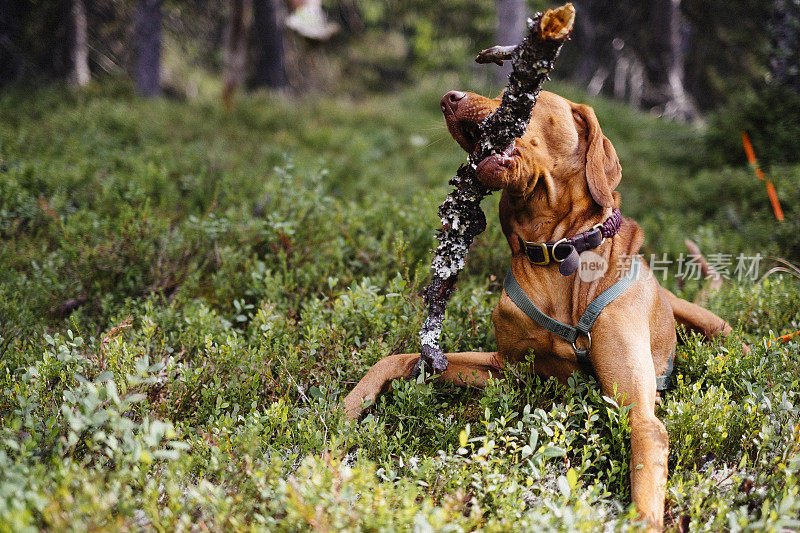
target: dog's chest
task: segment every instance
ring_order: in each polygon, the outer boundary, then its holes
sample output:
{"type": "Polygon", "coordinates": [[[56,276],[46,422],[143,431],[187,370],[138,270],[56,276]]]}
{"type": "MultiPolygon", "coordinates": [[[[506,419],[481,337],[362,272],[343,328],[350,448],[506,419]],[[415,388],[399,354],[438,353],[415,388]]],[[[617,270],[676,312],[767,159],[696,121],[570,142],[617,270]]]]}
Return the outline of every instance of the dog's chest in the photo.
{"type": "Polygon", "coordinates": [[[570,344],[541,326],[519,309],[504,291],[500,300],[493,313],[493,320],[498,347],[498,351],[510,362],[522,362],[532,350],[535,355],[535,369],[538,374],[545,376],[554,376],[565,379],[575,370],[579,368],[574,352],[570,344]]]}

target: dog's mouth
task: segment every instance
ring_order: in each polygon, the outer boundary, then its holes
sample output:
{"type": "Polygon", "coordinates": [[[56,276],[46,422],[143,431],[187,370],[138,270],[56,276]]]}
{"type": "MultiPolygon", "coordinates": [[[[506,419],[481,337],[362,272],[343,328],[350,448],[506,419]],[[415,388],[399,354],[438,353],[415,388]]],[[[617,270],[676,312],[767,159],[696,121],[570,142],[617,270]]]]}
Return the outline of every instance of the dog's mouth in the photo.
{"type": "Polygon", "coordinates": [[[480,137],[480,127],[475,122],[459,121],[457,126],[463,141],[459,143],[467,152],[472,153],[477,147],[480,137]]]}
{"type": "Polygon", "coordinates": [[[446,113],[445,116],[448,128],[452,136],[466,152],[471,153],[476,149],[480,138],[480,128],[478,124],[472,121],[460,119],[451,114],[446,113]]]}

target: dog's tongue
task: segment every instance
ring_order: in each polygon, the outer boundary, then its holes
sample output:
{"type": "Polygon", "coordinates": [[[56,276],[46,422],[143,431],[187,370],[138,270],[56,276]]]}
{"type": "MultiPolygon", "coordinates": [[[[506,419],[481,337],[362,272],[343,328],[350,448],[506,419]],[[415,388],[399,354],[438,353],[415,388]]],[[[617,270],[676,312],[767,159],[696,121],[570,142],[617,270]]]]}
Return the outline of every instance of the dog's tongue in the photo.
{"type": "Polygon", "coordinates": [[[573,247],[568,256],[560,263],[559,270],[560,273],[565,276],[568,276],[572,274],[578,269],[579,263],[579,255],[576,249],[573,247]]]}

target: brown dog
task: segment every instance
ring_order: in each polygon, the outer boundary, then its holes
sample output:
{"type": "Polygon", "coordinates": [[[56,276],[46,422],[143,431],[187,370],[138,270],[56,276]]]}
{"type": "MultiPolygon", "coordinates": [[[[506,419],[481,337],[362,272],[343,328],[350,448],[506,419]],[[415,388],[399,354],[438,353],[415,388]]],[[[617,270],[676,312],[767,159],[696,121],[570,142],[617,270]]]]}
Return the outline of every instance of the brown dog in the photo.
{"type": "MultiPolygon", "coordinates": [[[[500,222],[512,252],[511,264],[514,277],[535,306],[554,319],[570,325],[577,325],[588,305],[626,273],[615,267],[637,254],[643,241],[642,229],[631,219],[622,219],[617,232],[592,249],[610,266],[604,275],[592,281],[583,281],[579,275],[560,273],[558,258],[545,265],[533,265],[523,241],[554,242],[589,231],[612,218],[613,210],[619,208],[619,194],[613,191],[621,180],[621,169],[614,147],[602,133],[592,108],[542,91],[525,134],[503,153],[490,156],[477,166],[478,179],[488,187],[503,190],[500,202],[500,222]]],[[[732,330],[724,320],[703,308],[679,298],[662,288],[642,263],[642,274],[600,313],[591,331],[590,346],[583,337],[578,343],[587,348],[589,361],[607,396],[613,394],[614,384],[630,408],[632,500],[653,528],[662,528],[667,467],[668,435],[662,423],[655,417],[656,377],[666,372],[676,345],[675,320],[709,337],[732,330]]],[[[506,362],[521,362],[532,349],[535,354],[535,372],[543,377],[555,376],[562,383],[581,366],[576,355],[581,350],[544,327],[519,308],[504,289],[493,315],[498,352],[447,353],[449,365],[439,378],[458,384],[481,387],[490,377],[499,375],[506,362]]],[[[500,100],[452,90],[441,101],[449,132],[467,152],[476,147],[478,124],[499,105],[500,100]]],[[[345,399],[346,414],[353,419],[396,379],[408,377],[420,354],[403,354],[386,357],[375,364],[345,399]]]]}

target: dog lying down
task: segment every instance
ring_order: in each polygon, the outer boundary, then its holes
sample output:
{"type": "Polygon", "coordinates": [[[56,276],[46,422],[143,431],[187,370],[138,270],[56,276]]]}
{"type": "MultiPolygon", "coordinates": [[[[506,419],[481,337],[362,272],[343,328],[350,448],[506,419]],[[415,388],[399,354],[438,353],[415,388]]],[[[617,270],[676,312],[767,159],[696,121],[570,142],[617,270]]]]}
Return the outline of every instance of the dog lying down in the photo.
{"type": "MultiPolygon", "coordinates": [[[[611,142],[603,135],[593,109],[542,90],[525,133],[501,153],[487,157],[476,168],[477,177],[486,187],[502,191],[499,207],[500,224],[511,249],[511,269],[504,283],[504,290],[492,315],[498,352],[447,353],[449,365],[438,379],[466,386],[482,387],[491,376],[499,376],[505,364],[523,361],[531,349],[535,354],[535,373],[545,378],[554,376],[563,384],[576,369],[595,373],[606,395],[613,395],[614,384],[632,407],[629,414],[631,429],[631,499],[654,530],[662,528],[667,470],[668,434],[654,413],[657,391],[666,387],[676,344],[676,321],[710,338],[731,331],[730,325],[710,311],[679,298],[660,286],[638,254],[644,234],[634,220],[620,217],[620,196],[615,190],[622,177],[619,160],[611,142]],[[579,253],[590,250],[596,263],[608,265],[604,273],[592,276],[578,275],[579,253]]],[[[501,99],[490,99],[476,94],[452,91],[445,95],[440,103],[450,133],[465,151],[472,153],[478,141],[478,124],[499,106],[501,99]]],[[[389,355],[375,364],[344,400],[347,416],[354,418],[396,379],[408,377],[420,354],[389,355]]]]}

